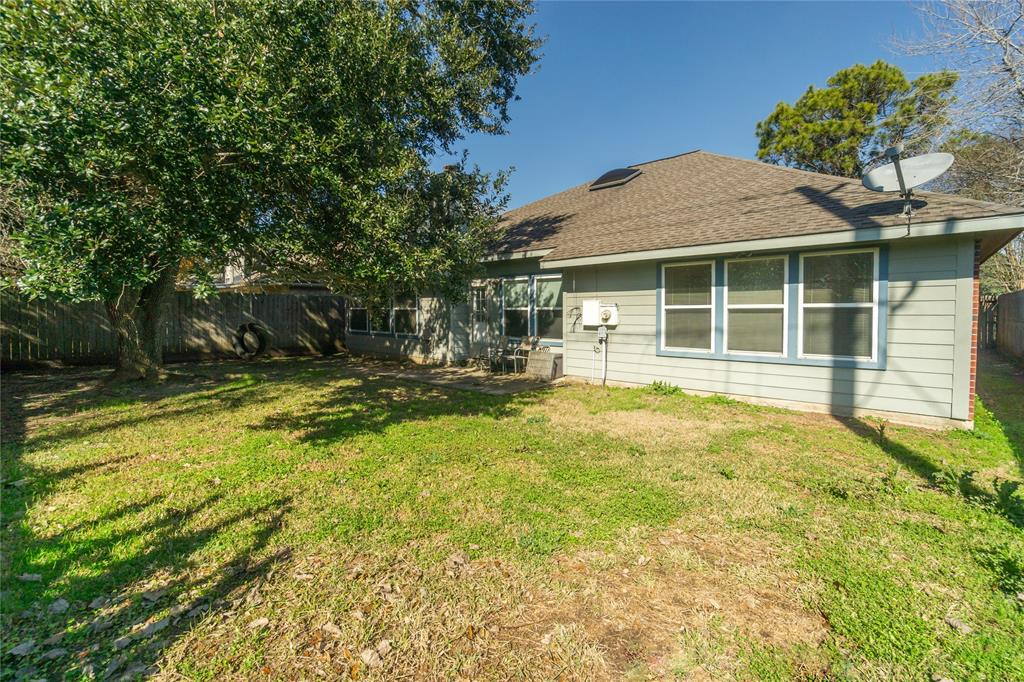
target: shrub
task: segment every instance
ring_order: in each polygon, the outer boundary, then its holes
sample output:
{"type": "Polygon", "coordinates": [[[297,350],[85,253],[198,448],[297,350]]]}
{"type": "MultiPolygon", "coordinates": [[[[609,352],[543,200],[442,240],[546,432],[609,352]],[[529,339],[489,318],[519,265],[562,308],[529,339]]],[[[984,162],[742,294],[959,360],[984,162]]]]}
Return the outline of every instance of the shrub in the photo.
{"type": "Polygon", "coordinates": [[[680,388],[671,384],[659,380],[651,383],[647,388],[648,392],[658,395],[676,395],[682,392],[680,388]]]}

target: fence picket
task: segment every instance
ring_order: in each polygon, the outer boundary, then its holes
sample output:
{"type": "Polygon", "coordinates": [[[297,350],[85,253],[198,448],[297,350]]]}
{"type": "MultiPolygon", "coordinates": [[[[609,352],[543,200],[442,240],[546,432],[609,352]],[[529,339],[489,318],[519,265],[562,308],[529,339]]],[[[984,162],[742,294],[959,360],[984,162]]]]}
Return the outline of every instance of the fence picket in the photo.
{"type": "MultiPolygon", "coordinates": [[[[343,310],[344,298],[335,295],[316,293],[275,293],[253,294],[223,293],[204,301],[195,300],[189,292],[177,292],[165,325],[165,354],[168,358],[210,355],[233,356],[231,338],[236,328],[244,322],[254,322],[269,330],[269,353],[315,353],[323,349],[340,347],[344,340],[344,326],[331,324],[327,310],[343,310]]],[[[110,361],[116,351],[116,337],[107,320],[101,302],[68,303],[57,301],[30,300],[5,292],[0,301],[1,330],[0,361],[7,366],[46,360],[89,363],[110,361]]]]}

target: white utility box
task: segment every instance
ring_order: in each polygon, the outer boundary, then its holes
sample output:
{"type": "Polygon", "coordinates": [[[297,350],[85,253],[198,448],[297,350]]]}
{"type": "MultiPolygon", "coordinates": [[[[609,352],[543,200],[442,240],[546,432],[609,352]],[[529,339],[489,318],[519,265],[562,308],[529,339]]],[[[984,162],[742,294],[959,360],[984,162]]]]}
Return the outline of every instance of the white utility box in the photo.
{"type": "Polygon", "coordinates": [[[617,304],[613,303],[603,303],[599,300],[595,299],[584,299],[582,309],[582,321],[584,327],[615,326],[618,324],[618,311],[617,304]]]}

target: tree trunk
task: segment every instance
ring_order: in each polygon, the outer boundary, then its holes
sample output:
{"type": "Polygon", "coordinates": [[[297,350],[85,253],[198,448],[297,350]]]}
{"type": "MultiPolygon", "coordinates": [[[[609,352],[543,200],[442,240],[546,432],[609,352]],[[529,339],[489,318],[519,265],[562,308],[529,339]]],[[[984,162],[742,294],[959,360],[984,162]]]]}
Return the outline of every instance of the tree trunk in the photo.
{"type": "Polygon", "coordinates": [[[105,301],[106,312],[117,337],[117,348],[114,381],[123,381],[158,378],[162,369],[163,361],[164,327],[163,322],[172,295],[177,274],[177,267],[170,267],[163,270],[153,282],[137,290],[123,289],[121,295],[114,299],[105,301]]]}

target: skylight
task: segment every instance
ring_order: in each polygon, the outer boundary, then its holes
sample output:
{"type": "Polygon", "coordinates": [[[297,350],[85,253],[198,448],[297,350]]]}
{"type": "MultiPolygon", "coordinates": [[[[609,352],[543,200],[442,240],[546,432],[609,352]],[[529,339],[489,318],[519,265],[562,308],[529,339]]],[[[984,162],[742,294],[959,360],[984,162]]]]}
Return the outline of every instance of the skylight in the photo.
{"type": "Polygon", "coordinates": [[[641,170],[633,168],[616,168],[605,173],[592,183],[589,188],[591,191],[625,184],[640,174],[641,170]]]}

